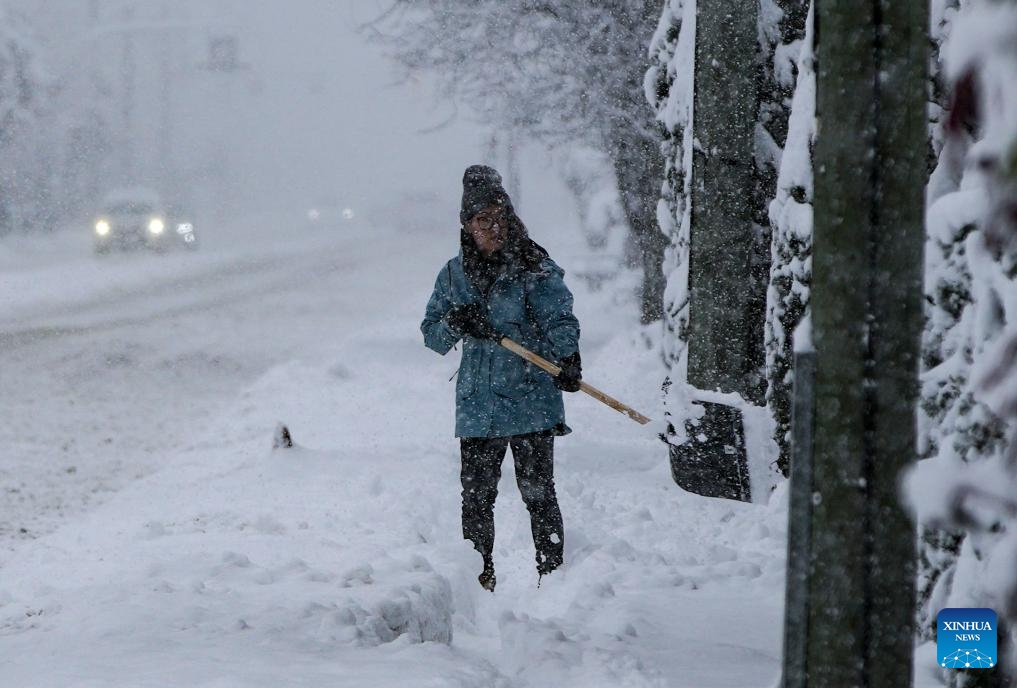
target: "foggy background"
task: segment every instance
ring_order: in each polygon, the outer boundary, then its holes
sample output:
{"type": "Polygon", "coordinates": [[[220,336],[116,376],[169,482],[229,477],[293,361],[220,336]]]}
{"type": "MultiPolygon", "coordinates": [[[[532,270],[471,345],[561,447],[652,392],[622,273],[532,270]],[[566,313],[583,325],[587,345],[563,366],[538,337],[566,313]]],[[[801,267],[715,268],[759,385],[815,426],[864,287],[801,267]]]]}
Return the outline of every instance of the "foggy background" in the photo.
{"type": "MultiPolygon", "coordinates": [[[[481,157],[488,133],[448,102],[436,100],[425,78],[396,82],[394,70],[377,45],[369,45],[363,26],[381,15],[388,3],[369,0],[249,3],[241,0],[97,0],[49,2],[10,0],[5,30],[19,41],[29,98],[5,128],[3,233],[54,228],[72,219],[87,221],[97,201],[110,189],[143,184],[197,211],[207,222],[252,212],[295,217],[313,205],[331,203],[391,221],[392,208],[424,200],[457,203],[462,169],[481,157]]],[[[447,216],[455,223],[455,204],[447,216]]]]}

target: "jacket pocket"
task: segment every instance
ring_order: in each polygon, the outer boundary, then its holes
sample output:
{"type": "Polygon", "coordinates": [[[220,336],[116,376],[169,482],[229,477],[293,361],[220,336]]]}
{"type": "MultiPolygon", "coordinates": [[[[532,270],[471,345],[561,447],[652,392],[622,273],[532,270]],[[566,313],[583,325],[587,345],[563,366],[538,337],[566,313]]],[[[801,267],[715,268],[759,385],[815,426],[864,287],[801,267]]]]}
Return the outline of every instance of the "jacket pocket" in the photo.
{"type": "Polygon", "coordinates": [[[463,353],[457,377],[456,394],[456,399],[465,399],[475,394],[479,385],[480,367],[482,352],[478,344],[464,340],[463,353]]]}
{"type": "MultiPolygon", "coordinates": [[[[495,345],[492,353],[491,380],[492,391],[499,396],[514,399],[520,398],[532,392],[535,386],[534,366],[527,361],[499,345],[495,345]]],[[[517,342],[521,342],[522,324],[518,322],[505,321],[503,327],[503,334],[517,342]]]]}

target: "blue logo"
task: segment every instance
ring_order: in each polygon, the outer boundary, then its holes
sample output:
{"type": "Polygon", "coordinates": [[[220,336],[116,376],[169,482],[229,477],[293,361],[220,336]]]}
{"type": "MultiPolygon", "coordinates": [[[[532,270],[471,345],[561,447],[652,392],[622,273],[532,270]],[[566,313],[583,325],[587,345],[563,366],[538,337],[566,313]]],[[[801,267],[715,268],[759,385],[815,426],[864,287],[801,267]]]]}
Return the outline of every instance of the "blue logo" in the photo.
{"type": "Polygon", "coordinates": [[[941,610],[937,617],[937,652],[940,666],[949,669],[988,669],[994,667],[997,662],[997,613],[990,608],[947,608],[941,610]]]}

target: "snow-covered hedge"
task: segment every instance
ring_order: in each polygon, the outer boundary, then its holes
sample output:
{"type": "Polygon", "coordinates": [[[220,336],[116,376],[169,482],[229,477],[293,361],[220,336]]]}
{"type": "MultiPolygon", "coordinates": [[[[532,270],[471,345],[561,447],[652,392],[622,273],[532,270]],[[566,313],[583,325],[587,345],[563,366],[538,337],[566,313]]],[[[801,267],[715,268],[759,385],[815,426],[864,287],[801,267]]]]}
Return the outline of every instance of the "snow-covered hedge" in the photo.
{"type": "MultiPolygon", "coordinates": [[[[1013,633],[1017,612],[1017,406],[1017,102],[1017,5],[970,2],[964,3],[954,20],[950,8],[934,14],[934,29],[942,32],[945,74],[953,99],[932,141],[939,150],[939,163],[930,180],[926,261],[926,294],[930,309],[924,338],[921,417],[922,449],[927,457],[908,477],[908,494],[918,519],[928,529],[923,547],[923,579],[919,581],[924,603],[920,617],[930,638],[929,624],[942,607],[991,607],[1001,616],[1000,655],[1017,672],[1013,633]]],[[[974,676],[950,671],[950,686],[976,685],[974,676]]]]}
{"type": "Polygon", "coordinates": [[[782,469],[786,472],[790,454],[791,396],[793,385],[793,357],[791,336],[807,312],[812,269],[813,195],[812,151],[816,133],[815,111],[816,95],[813,13],[810,8],[804,41],[793,45],[798,48],[797,69],[786,142],[781,157],[776,196],[769,206],[771,234],[771,262],[767,301],[765,336],[767,381],[767,402],[776,423],[775,438],[780,448],[782,469]]]}

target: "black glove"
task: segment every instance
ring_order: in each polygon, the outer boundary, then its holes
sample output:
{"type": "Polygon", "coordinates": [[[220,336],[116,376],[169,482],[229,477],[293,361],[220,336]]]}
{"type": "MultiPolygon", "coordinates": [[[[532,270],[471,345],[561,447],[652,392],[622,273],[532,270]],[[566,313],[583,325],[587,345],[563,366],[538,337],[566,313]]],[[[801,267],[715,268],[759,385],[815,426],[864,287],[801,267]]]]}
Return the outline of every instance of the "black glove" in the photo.
{"type": "Polygon", "coordinates": [[[553,378],[555,386],[561,391],[572,392],[576,392],[580,390],[580,385],[582,378],[582,370],[580,354],[578,351],[563,358],[558,364],[562,371],[553,378]]]}
{"type": "Polygon", "coordinates": [[[486,307],[479,303],[471,303],[452,307],[445,316],[445,321],[449,328],[462,335],[466,335],[481,339],[497,339],[498,335],[491,324],[486,307]]]}

